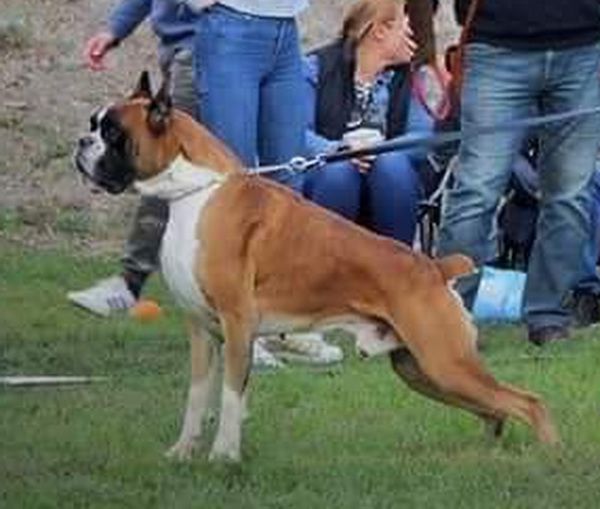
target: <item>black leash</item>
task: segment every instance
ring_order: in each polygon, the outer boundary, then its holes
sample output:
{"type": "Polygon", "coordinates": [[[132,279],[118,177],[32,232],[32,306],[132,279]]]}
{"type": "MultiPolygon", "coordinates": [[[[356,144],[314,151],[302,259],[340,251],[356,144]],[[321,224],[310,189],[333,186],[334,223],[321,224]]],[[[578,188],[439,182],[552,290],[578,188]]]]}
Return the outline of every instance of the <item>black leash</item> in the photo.
{"type": "MultiPolygon", "coordinates": [[[[324,164],[368,156],[376,155],[397,150],[421,147],[427,147],[431,148],[458,141],[469,135],[468,130],[436,133],[410,133],[373,145],[358,149],[344,150],[329,154],[324,154],[318,157],[324,164]]],[[[562,121],[600,113],[600,107],[596,107],[552,114],[506,122],[477,127],[477,134],[491,134],[495,132],[508,131],[515,129],[523,129],[539,127],[562,121]]]]}
{"type": "MultiPolygon", "coordinates": [[[[320,154],[313,158],[294,157],[289,162],[277,165],[249,168],[248,172],[254,174],[266,174],[281,171],[302,172],[321,167],[326,164],[385,153],[404,149],[421,148],[432,148],[459,141],[469,134],[468,130],[460,130],[437,133],[424,133],[416,132],[407,134],[362,148],[341,150],[336,152],[320,154]]],[[[592,108],[580,109],[561,113],[557,113],[500,123],[481,126],[477,128],[477,134],[489,134],[516,129],[530,129],[554,123],[600,113],[600,106],[592,108]]]]}

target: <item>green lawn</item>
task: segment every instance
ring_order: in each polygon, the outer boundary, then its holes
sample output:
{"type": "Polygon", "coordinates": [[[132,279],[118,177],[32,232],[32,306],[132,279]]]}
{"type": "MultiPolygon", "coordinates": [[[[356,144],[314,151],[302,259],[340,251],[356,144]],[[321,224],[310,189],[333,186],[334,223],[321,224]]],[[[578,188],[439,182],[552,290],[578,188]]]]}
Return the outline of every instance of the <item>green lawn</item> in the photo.
{"type": "Polygon", "coordinates": [[[351,344],[346,344],[347,361],[331,370],[295,366],[275,373],[257,373],[252,380],[250,416],[245,425],[242,466],[208,465],[205,447],[190,464],[174,464],[163,458],[163,452],[177,438],[187,386],[187,344],[181,318],[157,280],[149,290],[166,308],[165,318],[146,326],[127,319],[99,320],[71,307],[64,298],[66,290],[82,287],[115,269],[115,260],[76,257],[55,251],[34,253],[0,245],[0,374],[78,374],[106,376],[108,381],[88,386],[26,389],[0,388],[0,508],[8,508],[270,508],[361,508],[598,508],[600,501],[600,344],[594,331],[581,332],[572,342],[540,350],[525,345],[518,327],[483,328],[486,360],[498,377],[542,393],[552,411],[563,439],[563,448],[550,450],[539,445],[526,427],[511,422],[503,439],[495,446],[485,441],[479,423],[469,415],[434,404],[408,391],[389,369],[387,359],[364,362],[353,357],[351,344]]]}

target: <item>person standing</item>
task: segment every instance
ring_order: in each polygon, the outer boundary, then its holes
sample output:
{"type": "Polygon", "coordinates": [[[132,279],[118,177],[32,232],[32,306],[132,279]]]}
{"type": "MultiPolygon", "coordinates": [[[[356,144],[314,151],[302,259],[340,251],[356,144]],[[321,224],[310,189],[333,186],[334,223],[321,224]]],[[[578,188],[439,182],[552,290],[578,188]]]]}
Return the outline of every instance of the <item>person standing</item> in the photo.
{"type": "MultiPolygon", "coordinates": [[[[248,167],[281,164],[303,153],[305,116],[302,106],[303,84],[299,38],[296,17],[308,4],[308,0],[222,0],[202,9],[198,21],[194,48],[197,59],[195,78],[199,101],[199,113],[203,122],[212,132],[229,146],[248,167]]],[[[266,176],[299,191],[301,187],[301,178],[284,170],[266,176]]]]}
{"type": "MultiPolygon", "coordinates": [[[[308,4],[308,0],[221,0],[207,3],[201,0],[195,38],[194,53],[196,58],[195,79],[198,101],[198,114],[207,128],[233,150],[247,167],[277,165],[283,164],[304,152],[306,116],[304,108],[304,84],[301,55],[296,17],[308,4]]],[[[279,358],[322,364],[340,361],[344,355],[338,346],[327,344],[320,333],[297,333],[259,338],[255,344],[277,354],[279,358]]],[[[303,176],[283,169],[265,176],[300,193],[303,186],[303,176]]]]}
{"type": "MultiPolygon", "coordinates": [[[[545,0],[543,8],[532,9],[530,3],[506,0],[455,0],[458,19],[463,22],[469,17],[465,50],[461,96],[461,123],[464,136],[459,149],[455,186],[448,191],[443,209],[438,248],[439,255],[459,252],[471,256],[479,266],[495,257],[492,222],[501,196],[507,186],[511,167],[526,134],[525,129],[517,128],[486,134],[481,133],[481,126],[507,123],[537,114],[558,113],[600,106],[600,8],[597,0],[545,0]],[[473,16],[467,16],[470,6],[473,16]]],[[[545,126],[540,135],[539,165],[541,198],[537,233],[529,264],[523,306],[529,341],[537,345],[569,337],[572,318],[565,299],[582,275],[585,251],[590,236],[591,184],[600,137],[600,115],[595,114],[545,126]]],[[[477,275],[459,281],[459,289],[468,307],[472,304],[479,280],[477,275]]]]}
{"type": "MultiPolygon", "coordinates": [[[[143,21],[149,18],[158,41],[159,64],[163,73],[171,76],[171,95],[175,106],[194,116],[197,112],[196,93],[193,83],[193,42],[198,13],[185,2],[169,0],[122,0],[117,3],[108,16],[105,27],[90,37],[85,46],[83,55],[88,68],[95,72],[106,70],[106,56],[129,37],[143,21]]],[[[142,197],[126,242],[121,260],[121,270],[120,274],[101,280],[85,290],[68,292],[67,298],[76,305],[94,314],[104,317],[113,316],[134,305],[139,296],[148,277],[160,267],[158,262],[161,239],[168,219],[168,206],[164,201],[151,197],[142,197]]]]}

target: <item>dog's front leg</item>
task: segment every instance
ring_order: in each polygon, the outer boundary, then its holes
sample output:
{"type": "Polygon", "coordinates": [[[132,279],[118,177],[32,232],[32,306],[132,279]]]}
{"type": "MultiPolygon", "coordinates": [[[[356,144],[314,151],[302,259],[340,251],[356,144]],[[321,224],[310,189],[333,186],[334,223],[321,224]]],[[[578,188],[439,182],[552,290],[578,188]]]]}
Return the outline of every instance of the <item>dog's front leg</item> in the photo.
{"type": "Polygon", "coordinates": [[[199,321],[194,318],[189,320],[190,343],[191,353],[191,377],[186,410],[183,424],[179,439],[166,453],[168,457],[180,460],[189,460],[194,448],[201,434],[203,417],[210,402],[214,382],[217,375],[218,359],[218,353],[213,346],[208,332],[204,329],[199,321]]]}
{"type": "Polygon", "coordinates": [[[244,400],[251,364],[251,322],[236,313],[226,316],[222,316],[222,323],[225,337],[224,352],[224,367],[221,411],[218,431],[210,455],[210,460],[222,460],[236,462],[240,461],[241,433],[241,426],[245,408],[244,400]]]}

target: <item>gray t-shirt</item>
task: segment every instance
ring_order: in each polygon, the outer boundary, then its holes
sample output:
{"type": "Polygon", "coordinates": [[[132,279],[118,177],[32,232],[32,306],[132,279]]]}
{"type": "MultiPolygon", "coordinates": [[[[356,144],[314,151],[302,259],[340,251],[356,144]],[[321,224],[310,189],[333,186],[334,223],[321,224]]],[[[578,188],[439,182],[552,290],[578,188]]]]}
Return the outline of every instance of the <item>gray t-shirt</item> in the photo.
{"type": "Polygon", "coordinates": [[[214,3],[218,3],[236,10],[242,12],[257,16],[289,18],[294,17],[302,11],[308,4],[309,0],[220,0],[216,2],[213,0],[185,0],[193,9],[198,10],[214,3]]]}

